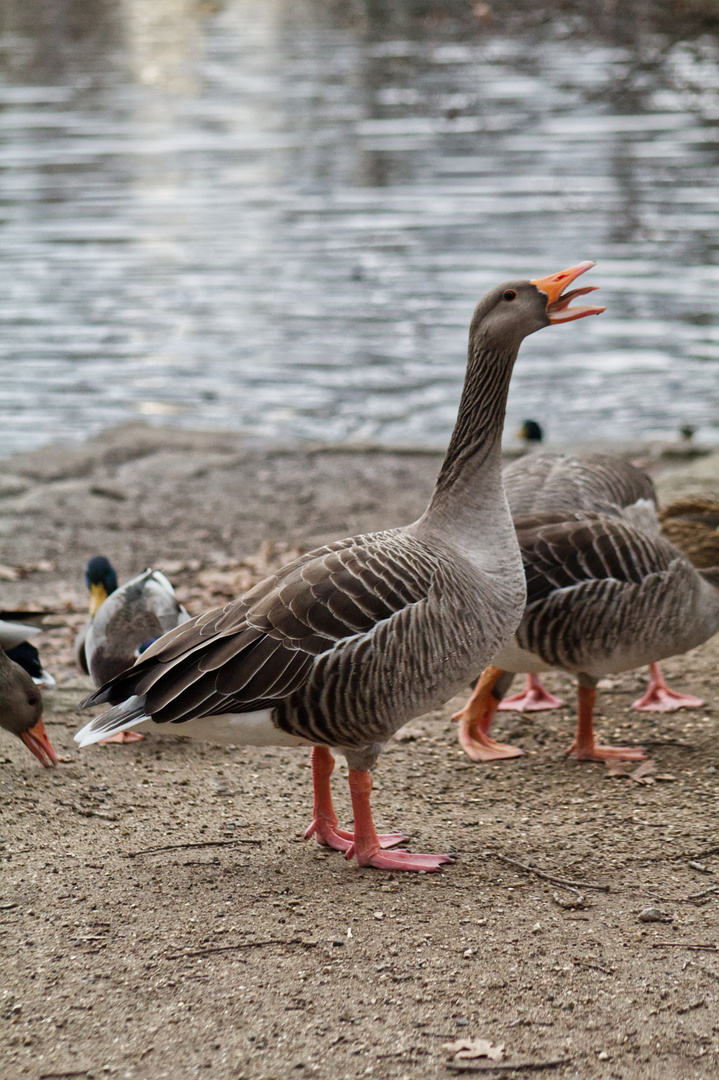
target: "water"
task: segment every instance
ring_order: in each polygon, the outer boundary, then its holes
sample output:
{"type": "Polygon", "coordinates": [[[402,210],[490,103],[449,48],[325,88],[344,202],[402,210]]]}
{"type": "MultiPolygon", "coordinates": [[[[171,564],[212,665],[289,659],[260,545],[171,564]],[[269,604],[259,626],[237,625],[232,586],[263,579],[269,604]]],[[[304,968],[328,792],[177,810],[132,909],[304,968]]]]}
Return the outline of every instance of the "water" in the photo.
{"type": "Polygon", "coordinates": [[[459,3],[460,18],[440,19],[441,7],[405,2],[342,5],[308,0],[115,0],[104,3],[8,0],[0,16],[0,454],[90,434],[128,419],[245,431],[261,437],[443,446],[454,420],[465,362],[467,326],[475,303],[489,287],[511,276],[541,276],[589,257],[599,262],[591,277],[608,309],[602,317],[542,331],[524,344],[509,397],[509,431],[529,416],[540,420],[553,441],[674,436],[680,424],[693,423],[702,439],[719,439],[719,37],[656,26],[637,3],[622,24],[595,26],[577,14],[524,19],[499,0],[489,27],[459,3]]]}

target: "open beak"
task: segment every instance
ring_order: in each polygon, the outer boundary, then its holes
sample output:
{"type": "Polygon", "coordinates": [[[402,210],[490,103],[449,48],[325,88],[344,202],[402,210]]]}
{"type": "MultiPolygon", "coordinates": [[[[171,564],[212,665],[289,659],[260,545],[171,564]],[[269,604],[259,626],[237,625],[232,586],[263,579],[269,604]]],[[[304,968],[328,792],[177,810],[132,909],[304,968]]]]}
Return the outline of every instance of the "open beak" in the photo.
{"type": "Polygon", "coordinates": [[[20,735],[23,742],[45,767],[50,767],[57,764],[58,760],[47,735],[42,718],[33,727],[20,735]]]}
{"type": "Polygon", "coordinates": [[[594,266],[595,261],[586,261],[558,273],[539,279],[535,279],[530,282],[547,296],[546,311],[551,324],[569,322],[590,315],[600,314],[607,309],[605,307],[585,305],[569,308],[570,302],[580,296],[596,291],[597,287],[587,287],[573,290],[563,294],[563,290],[579,276],[594,266]]]}
{"type": "Polygon", "coordinates": [[[90,595],[89,610],[90,617],[94,615],[107,598],[108,594],[105,588],[102,584],[97,583],[89,586],[90,595]]]}

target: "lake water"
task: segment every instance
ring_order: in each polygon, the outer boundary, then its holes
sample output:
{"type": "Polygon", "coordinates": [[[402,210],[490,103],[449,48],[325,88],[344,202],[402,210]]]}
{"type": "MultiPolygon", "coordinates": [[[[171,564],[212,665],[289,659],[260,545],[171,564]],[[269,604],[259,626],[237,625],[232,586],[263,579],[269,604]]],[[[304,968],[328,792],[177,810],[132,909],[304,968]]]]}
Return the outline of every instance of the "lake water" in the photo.
{"type": "Polygon", "coordinates": [[[719,36],[655,25],[640,3],[623,24],[564,14],[520,15],[510,3],[443,5],[322,0],[97,0],[6,0],[0,16],[0,454],[80,437],[128,419],[237,430],[284,441],[300,438],[443,446],[452,428],[464,370],[467,329],[474,304],[489,287],[511,276],[537,277],[591,257],[599,263],[590,275],[608,309],[602,317],[544,330],[525,342],[510,392],[509,432],[527,416],[540,420],[552,441],[674,436],[680,424],[693,423],[703,441],[719,439],[719,36]]]}

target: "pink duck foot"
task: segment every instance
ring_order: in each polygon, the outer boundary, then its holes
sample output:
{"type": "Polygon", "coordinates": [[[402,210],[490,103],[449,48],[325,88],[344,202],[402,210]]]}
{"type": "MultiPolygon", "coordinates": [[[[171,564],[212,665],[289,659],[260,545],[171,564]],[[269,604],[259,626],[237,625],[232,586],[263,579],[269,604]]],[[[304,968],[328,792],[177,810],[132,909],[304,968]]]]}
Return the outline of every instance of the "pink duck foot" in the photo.
{"type": "Polygon", "coordinates": [[[131,730],[127,730],[97,741],[98,745],[102,745],[114,743],[121,744],[125,744],[144,740],[144,736],[131,730]]]}

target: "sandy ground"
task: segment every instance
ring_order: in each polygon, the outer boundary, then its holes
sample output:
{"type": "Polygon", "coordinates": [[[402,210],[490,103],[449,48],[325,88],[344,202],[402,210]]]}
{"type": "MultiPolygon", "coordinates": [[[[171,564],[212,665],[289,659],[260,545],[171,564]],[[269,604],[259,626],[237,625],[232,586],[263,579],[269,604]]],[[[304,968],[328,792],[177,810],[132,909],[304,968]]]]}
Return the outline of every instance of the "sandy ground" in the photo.
{"type": "MultiPolygon", "coordinates": [[[[72,640],[86,610],[81,570],[90,554],[106,553],[124,578],[152,563],[168,571],[193,614],[244,589],[278,559],[332,537],[412,519],[424,506],[438,463],[437,455],[248,448],[239,438],[125,427],[78,447],[54,448],[0,462],[0,607],[37,605],[53,610],[38,646],[60,685],[46,697],[45,724],[64,763],[45,771],[19,742],[2,733],[0,745],[0,935],[4,965],[0,991],[0,1073],[5,1077],[227,1078],[253,1080],[440,1077],[471,1069],[518,1076],[713,1079],[719,1074],[719,815],[717,811],[719,638],[664,666],[672,685],[704,696],[706,709],[655,717],[629,709],[644,684],[643,671],[613,678],[600,695],[597,728],[612,740],[646,745],[654,766],[646,776],[614,778],[603,765],[570,763],[563,756],[574,726],[574,687],[561,673],[546,680],[568,703],[562,710],[533,718],[500,713],[496,734],[527,749],[526,759],[477,767],[459,750],[451,715],[461,699],[412,724],[378,763],[373,801],[378,827],[409,832],[411,851],[449,851],[457,860],[439,876],[366,871],[302,838],[311,808],[309,759],[303,751],[218,748],[171,736],[78,752],[71,738],[84,717],[75,708],[90,684],[72,668],[72,640]],[[447,1044],[487,1039],[500,1059],[457,1058],[447,1044]]],[[[685,491],[719,491],[719,456],[654,466],[663,498],[685,491]]],[[[337,764],[335,791],[340,819],[351,818],[343,764],[337,764]]]]}

